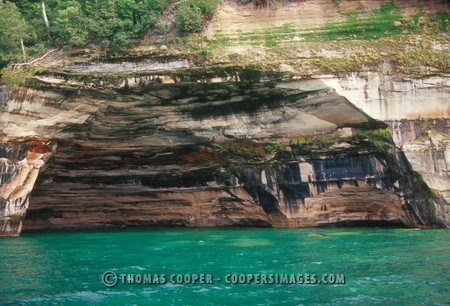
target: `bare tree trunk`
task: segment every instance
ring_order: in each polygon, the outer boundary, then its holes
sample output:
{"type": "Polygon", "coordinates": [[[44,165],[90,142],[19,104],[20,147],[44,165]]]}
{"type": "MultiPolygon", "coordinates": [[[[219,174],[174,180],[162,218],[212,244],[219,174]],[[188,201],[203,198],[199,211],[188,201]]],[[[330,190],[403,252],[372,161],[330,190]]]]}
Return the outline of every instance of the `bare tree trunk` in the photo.
{"type": "Polygon", "coordinates": [[[24,44],[22,37],[20,40],[22,52],[23,54],[24,61],[26,60],[26,56],[24,44]]]}
{"type": "Polygon", "coordinates": [[[50,41],[51,39],[50,28],[49,23],[46,12],[45,2],[43,0],[41,4],[42,9],[42,13],[45,25],[47,30],[48,38],[50,41]]]}

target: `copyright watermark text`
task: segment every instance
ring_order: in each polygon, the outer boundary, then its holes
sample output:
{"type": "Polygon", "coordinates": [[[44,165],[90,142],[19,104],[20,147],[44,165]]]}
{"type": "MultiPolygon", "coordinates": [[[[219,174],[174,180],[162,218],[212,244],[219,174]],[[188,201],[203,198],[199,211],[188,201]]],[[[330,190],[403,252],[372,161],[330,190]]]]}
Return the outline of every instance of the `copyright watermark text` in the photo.
{"type": "Polygon", "coordinates": [[[174,284],[207,284],[222,283],[235,285],[242,284],[283,284],[330,285],[340,285],[345,284],[345,274],[324,274],[320,275],[312,274],[255,274],[233,273],[227,274],[222,277],[216,277],[212,274],[143,274],[117,273],[112,271],[108,271],[102,274],[102,283],[108,287],[113,287],[119,284],[138,284],[156,285],[169,283],[174,284]]]}

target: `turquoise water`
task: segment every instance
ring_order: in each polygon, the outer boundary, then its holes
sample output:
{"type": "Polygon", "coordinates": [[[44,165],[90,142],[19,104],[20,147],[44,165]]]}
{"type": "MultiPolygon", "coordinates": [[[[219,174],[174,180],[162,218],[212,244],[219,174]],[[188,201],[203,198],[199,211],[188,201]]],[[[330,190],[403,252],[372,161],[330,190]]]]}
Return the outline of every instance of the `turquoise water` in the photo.
{"type": "Polygon", "coordinates": [[[360,228],[334,228],[330,229],[293,229],[287,230],[259,229],[168,229],[119,232],[69,233],[45,234],[24,234],[19,238],[0,238],[0,304],[9,305],[23,304],[40,305],[171,305],[396,305],[448,305],[450,301],[450,230],[423,230],[360,228]],[[266,275],[299,274],[315,274],[316,280],[320,281],[323,274],[345,274],[345,284],[229,284],[224,280],[227,274],[262,274],[266,275]],[[146,275],[151,274],[166,275],[166,284],[125,284],[120,279],[121,274],[146,275]],[[212,274],[214,284],[173,284],[169,278],[172,274],[212,274]],[[107,287],[102,282],[102,275],[107,271],[112,271],[119,276],[119,282],[113,287],[107,287]]]}

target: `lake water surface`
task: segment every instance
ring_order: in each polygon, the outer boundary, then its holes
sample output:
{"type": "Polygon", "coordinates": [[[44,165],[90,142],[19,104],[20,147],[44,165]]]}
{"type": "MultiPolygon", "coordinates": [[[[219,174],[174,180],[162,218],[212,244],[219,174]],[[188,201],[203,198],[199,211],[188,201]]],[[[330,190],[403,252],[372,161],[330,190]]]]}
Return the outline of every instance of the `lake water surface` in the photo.
{"type": "Polygon", "coordinates": [[[18,238],[0,238],[0,305],[98,305],[312,305],[450,305],[450,231],[438,229],[428,230],[365,228],[328,228],[327,229],[169,229],[104,232],[25,234],[18,238]],[[170,277],[184,274],[210,274],[214,283],[177,284],[171,281],[170,277]],[[297,283],[261,283],[261,277],[280,277],[285,274],[294,276],[297,283]],[[241,284],[227,283],[240,276],[248,278],[247,274],[259,275],[259,283],[241,284]],[[113,287],[106,287],[101,278],[107,270],[118,276],[117,284],[113,287]],[[323,284],[330,279],[329,274],[345,276],[345,284],[323,284]],[[156,275],[160,283],[144,284],[140,278],[156,275]]]}

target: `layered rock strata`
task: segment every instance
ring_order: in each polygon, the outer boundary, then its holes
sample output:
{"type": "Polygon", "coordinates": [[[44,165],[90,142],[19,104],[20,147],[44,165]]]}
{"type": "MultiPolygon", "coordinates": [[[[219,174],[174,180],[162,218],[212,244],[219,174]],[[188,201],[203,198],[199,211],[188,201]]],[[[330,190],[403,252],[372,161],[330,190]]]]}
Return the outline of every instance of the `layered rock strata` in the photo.
{"type": "Polygon", "coordinates": [[[2,235],[13,236],[18,235],[22,228],[26,212],[29,205],[30,194],[33,188],[41,167],[43,167],[50,157],[54,147],[48,139],[31,139],[25,140],[12,140],[0,143],[0,222],[0,232],[2,235]]]}
{"type": "MultiPolygon", "coordinates": [[[[24,224],[24,230],[71,230],[136,226],[255,226],[294,227],[340,225],[447,226],[446,207],[438,197],[429,195],[427,186],[414,180],[418,177],[400,153],[397,157],[392,144],[374,145],[375,138],[386,126],[376,122],[319,78],[297,80],[277,74],[237,69],[202,78],[194,74],[187,78],[182,74],[166,76],[157,73],[139,77],[136,82],[113,80],[124,86],[110,86],[104,82],[78,80],[87,86],[74,86],[70,77],[57,80],[40,76],[39,89],[21,88],[12,93],[1,116],[5,145],[12,146],[31,137],[51,139],[53,143],[45,142],[46,152],[40,150],[38,159],[46,162],[58,144],[57,149],[36,182],[24,224]],[[314,140],[303,145],[301,138],[314,140]],[[23,136],[22,141],[12,136],[23,136]]],[[[24,153],[13,158],[8,165],[26,159],[35,179],[39,165],[24,153]]],[[[8,186],[13,181],[11,173],[1,185],[8,186]]],[[[21,229],[17,227],[2,234],[17,234],[21,229]]],[[[31,183],[19,190],[31,191],[31,183]]],[[[3,199],[9,195],[2,190],[3,199]]],[[[34,154],[37,149],[28,149],[34,154]]]]}

